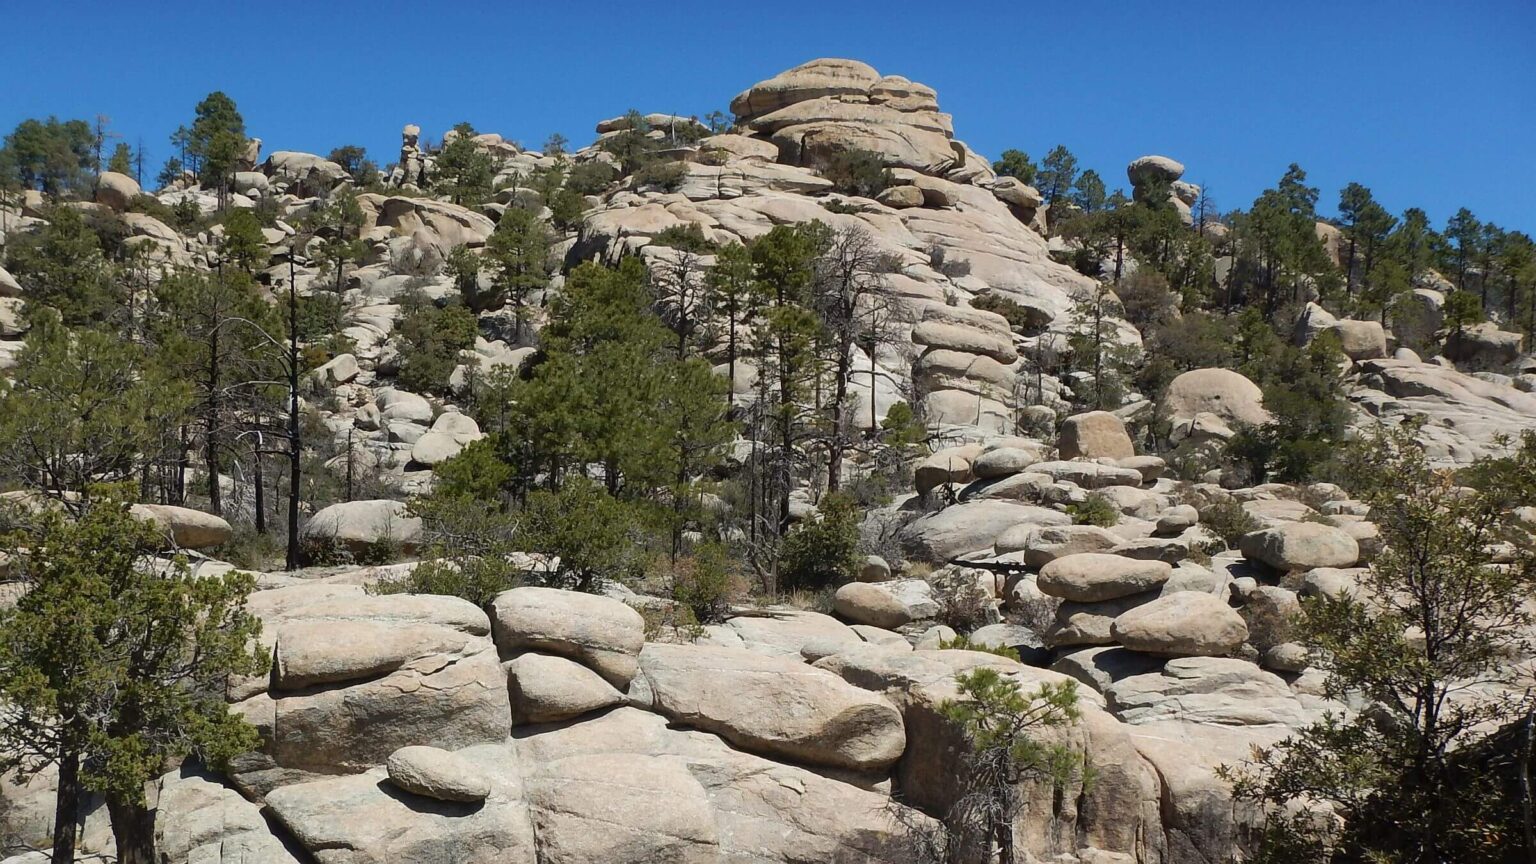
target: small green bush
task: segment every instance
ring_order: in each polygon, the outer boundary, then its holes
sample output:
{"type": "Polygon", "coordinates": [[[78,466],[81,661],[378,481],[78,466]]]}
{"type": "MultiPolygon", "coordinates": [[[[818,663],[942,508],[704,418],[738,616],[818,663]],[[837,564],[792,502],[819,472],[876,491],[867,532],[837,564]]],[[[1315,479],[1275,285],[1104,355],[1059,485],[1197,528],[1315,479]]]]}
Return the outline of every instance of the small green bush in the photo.
{"type": "Polygon", "coordinates": [[[706,543],[697,547],[691,555],[680,559],[673,570],[672,585],[672,598],[686,610],[694,625],[715,624],[724,620],[729,613],[732,600],[738,595],[739,584],[726,548],[716,543],[706,543]]]}
{"type": "Polygon", "coordinates": [[[934,618],[940,623],[950,627],[961,634],[967,634],[993,621],[993,601],[991,596],[977,584],[976,578],[964,571],[950,570],[931,581],[934,599],[939,608],[934,618]]]}
{"type": "Polygon", "coordinates": [[[784,536],[781,548],[779,590],[820,589],[852,579],[857,567],[858,515],[853,500],[846,495],[835,494],[825,497],[820,506],[820,518],[806,521],[784,536]]]}
{"type": "Polygon", "coordinates": [[[574,165],[566,175],[564,188],[581,195],[596,195],[606,190],[619,176],[618,169],[605,162],[593,160],[574,165]]]}
{"type": "Polygon", "coordinates": [[[674,248],[682,251],[700,254],[712,254],[718,250],[718,245],[704,237],[702,226],[695,222],[690,222],[683,225],[670,226],[652,237],[652,244],[674,248]]]}
{"type": "Polygon", "coordinates": [[[1067,511],[1077,525],[1090,525],[1107,528],[1116,524],[1120,521],[1121,514],[1117,507],[1106,497],[1098,493],[1090,493],[1082,503],[1069,505],[1067,511]]]}
{"type": "Polygon", "coordinates": [[[873,198],[892,184],[893,178],[880,155],[869,151],[856,149],[834,153],[826,159],[821,169],[822,176],[833,183],[835,190],[843,194],[869,198],[873,198]]]}
{"type": "Polygon", "coordinates": [[[1239,502],[1229,496],[1221,496],[1198,509],[1201,524],[1208,532],[1221,539],[1227,548],[1235,548],[1243,535],[1259,530],[1260,526],[1256,520],[1244,510],[1239,502]]]}
{"type": "Polygon", "coordinates": [[[687,175],[687,166],[679,162],[654,161],[644,165],[632,175],[637,187],[654,187],[670,192],[679,189],[687,175]]]}
{"type": "Polygon", "coordinates": [[[1013,330],[1026,333],[1033,332],[1050,324],[1050,319],[1038,310],[1032,309],[1002,296],[990,294],[984,294],[971,299],[970,304],[972,308],[995,313],[1005,318],[1013,330]]]}
{"type": "Polygon", "coordinates": [[[939,644],[939,650],[963,650],[987,653],[1006,658],[1018,662],[1022,662],[1018,653],[1015,649],[1005,646],[989,646],[971,642],[967,636],[957,636],[955,639],[941,640],[939,644]]]}
{"type": "Polygon", "coordinates": [[[431,594],[460,597],[482,607],[486,606],[499,594],[516,586],[519,572],[504,559],[472,557],[453,559],[438,559],[423,561],[403,576],[382,578],[368,587],[371,594],[431,594]]]}
{"type": "Polygon", "coordinates": [[[459,362],[460,352],[471,348],[479,331],[476,316],[466,308],[457,305],[438,308],[421,296],[410,296],[401,301],[405,312],[398,327],[396,343],[400,354],[399,384],[413,392],[442,393],[446,390],[449,377],[459,362]]]}

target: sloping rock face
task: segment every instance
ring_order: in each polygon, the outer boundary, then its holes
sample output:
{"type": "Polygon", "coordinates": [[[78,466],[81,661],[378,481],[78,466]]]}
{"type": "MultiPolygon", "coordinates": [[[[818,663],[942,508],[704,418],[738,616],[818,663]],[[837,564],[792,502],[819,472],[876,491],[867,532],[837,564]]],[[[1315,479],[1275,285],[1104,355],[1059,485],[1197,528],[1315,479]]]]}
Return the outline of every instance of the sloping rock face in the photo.
{"type": "Polygon", "coordinates": [[[1381,359],[1360,362],[1356,388],[1349,395],[1363,419],[1395,424],[1410,418],[1420,418],[1425,422],[1416,435],[1433,464],[1448,466],[1463,466],[1483,455],[1503,455],[1511,446],[1517,446],[1521,432],[1536,429],[1536,394],[1520,391],[1504,381],[1466,374],[1440,365],[1413,360],[1381,359]]]}

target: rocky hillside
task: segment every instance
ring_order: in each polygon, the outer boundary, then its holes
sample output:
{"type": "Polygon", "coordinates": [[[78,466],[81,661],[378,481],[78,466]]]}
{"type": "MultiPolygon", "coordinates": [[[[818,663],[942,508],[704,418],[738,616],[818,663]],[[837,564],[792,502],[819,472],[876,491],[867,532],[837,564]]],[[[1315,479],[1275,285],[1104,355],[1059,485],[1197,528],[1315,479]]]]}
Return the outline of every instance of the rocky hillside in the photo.
{"type": "MultiPolygon", "coordinates": [[[[115,226],[110,254],[154,284],[237,268],[231,212],[264,213],[248,258],[261,307],[280,317],[303,302],[320,323],[291,335],[299,389],[211,408],[205,395],[173,431],[174,446],[113,476],[143,482],[136,515],[155,524],[204,576],[249,569],[271,673],[229,680],[226,700],[259,734],[260,747],[217,769],[187,758],[149,786],[161,862],[580,862],[914,862],[972,789],[967,732],[952,710],[979,668],[1031,694],[1075,686],[1073,718],[1032,733],[1082,759],[1067,778],[1016,777],[1006,831],[1022,861],[1088,864],[1218,864],[1252,855],[1275,809],[1235,796],[1229,768],[1335,712],[1352,719],[1373,711],[1368,695],[1331,686],[1333,666],[1301,626],[1307,603],[1353,597],[1387,609],[1371,575],[1400,527],[1381,508],[1381,491],[1287,461],[1309,439],[1343,453],[1349,440],[1407,427],[1428,469],[1457,470],[1520,457],[1520,433],[1536,430],[1536,366],[1515,315],[1465,321],[1448,277],[1427,266],[1377,309],[1356,298],[1354,241],[1311,215],[1302,224],[1343,294],[1316,274],[1295,276],[1259,323],[1271,354],[1203,365],[1195,323],[1263,307],[1250,215],[1217,220],[1175,159],[1150,155],[1128,165],[1122,207],[1173,215],[1169,236],[1204,246],[1196,290],[1148,292],[1166,262],[1090,226],[1100,210],[1047,196],[966,146],[932,88],[851,60],[820,59],[755,84],[730,100],[731,124],[637,112],[596,123],[594,143],[571,153],[531,151],[498,135],[452,130],[436,148],[408,125],[394,166],[366,177],[330,158],[247,145],[220,185],[187,173],[149,194],[126,175],[103,172],[89,201],[57,201],[29,189],[0,212],[11,272],[0,268],[0,356],[24,392],[50,304],[79,332],[105,321],[129,342],[158,339],[129,299],[127,317],[73,320],[32,245],[80,219],[115,226]],[[584,418],[669,401],[668,393],[585,392],[586,368],[497,403],[489,391],[538,383],[569,356],[628,338],[628,317],[591,337],[576,298],[635,259],[643,264],[654,317],[721,380],[719,459],[681,465],[642,494],[612,460],[546,454],[539,435],[599,438],[584,418]],[[605,501],[700,502],[656,547],[655,561],[719,541],[744,587],[682,624],[689,598],[653,569],[608,573],[591,593],[556,584],[580,546],[466,546],[422,500],[445,501],[490,449],[505,463],[503,509],[526,513],[559,472],[593,478],[605,501]],[[862,322],[791,398],[783,331],[737,329],[710,293],[741,248],[764,271],[763,239],[818,221],[834,239],[812,270],[848,266],[848,319],[862,322]],[[770,546],[836,522],[837,490],[859,491],[855,567],[795,594],[770,546]],[[280,524],[289,443],[305,477],[299,533],[310,567],[284,570],[273,556],[229,562],[253,524],[280,524]],[[519,573],[484,603],[408,581],[433,562],[460,573],[490,556],[519,573]],[[521,426],[497,414],[529,410],[533,393],[561,395],[561,424],[521,426]],[[515,223],[547,240],[518,282],[505,245],[515,223]],[[792,469],[768,461],[783,416],[797,411],[792,469]],[[484,157],[491,169],[476,197],[459,159],[484,157]]],[[[12,862],[47,860],[57,773],[0,788],[0,831],[12,862]]],[[[1517,570],[1536,548],[1536,502],[1509,499],[1501,515],[1524,527],[1489,541],[1487,566],[1517,570]]],[[[113,855],[107,809],[82,815],[81,856],[113,855]]],[[[1518,650],[1476,692],[1515,696],[1532,655],[1518,650]]],[[[1257,352],[1254,331],[1233,323],[1215,342],[1257,352]]],[[[0,458],[15,489],[43,486],[13,458],[0,458]]]]}

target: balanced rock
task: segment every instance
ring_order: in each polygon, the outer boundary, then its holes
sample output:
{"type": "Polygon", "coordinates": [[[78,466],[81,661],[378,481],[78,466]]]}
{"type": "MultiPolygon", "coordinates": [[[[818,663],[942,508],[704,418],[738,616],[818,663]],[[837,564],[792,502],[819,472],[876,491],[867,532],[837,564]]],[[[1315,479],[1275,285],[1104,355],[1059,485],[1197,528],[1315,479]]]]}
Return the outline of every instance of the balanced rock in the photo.
{"type": "Polygon", "coordinates": [[[1158,182],[1171,184],[1181,178],[1185,170],[1185,165],[1169,157],[1158,155],[1147,155],[1133,160],[1127,167],[1127,175],[1133,187],[1143,187],[1158,182]]]}
{"type": "Polygon", "coordinates": [[[589,666],[615,687],[627,687],[637,668],[637,657],[644,642],[644,620],[639,612],[619,600],[603,596],[527,585],[498,594],[492,604],[492,617],[495,643],[502,651],[537,650],[570,658],[589,666]]]}
{"type": "Polygon", "coordinates": [[[1077,602],[1095,602],[1114,599],[1148,591],[1166,583],[1173,569],[1165,562],[1153,560],[1140,560],[1098,552],[1083,552],[1056,558],[1041,568],[1037,584],[1042,593],[1077,602]]]}
{"type": "Polygon", "coordinates": [[[1124,647],[1151,654],[1179,656],[1222,656],[1238,648],[1248,638],[1248,629],[1241,616],[1223,601],[1210,594],[1186,591],[1169,594],[1125,612],[1113,621],[1111,636],[1124,647]]]}

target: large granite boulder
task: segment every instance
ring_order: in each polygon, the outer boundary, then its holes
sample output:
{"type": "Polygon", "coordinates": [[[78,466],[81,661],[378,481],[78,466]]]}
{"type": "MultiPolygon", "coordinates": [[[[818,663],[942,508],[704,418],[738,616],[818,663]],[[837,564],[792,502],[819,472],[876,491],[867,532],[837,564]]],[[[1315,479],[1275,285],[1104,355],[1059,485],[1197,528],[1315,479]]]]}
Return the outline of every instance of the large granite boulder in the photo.
{"type": "Polygon", "coordinates": [[[1113,414],[1103,411],[1094,411],[1069,417],[1062,423],[1057,442],[1059,455],[1062,460],[1107,458],[1116,459],[1135,457],[1134,447],[1122,420],[1113,414]]]}
{"type": "Polygon", "coordinates": [[[1359,543],[1346,532],[1332,526],[1313,522],[1294,522],[1247,534],[1240,539],[1239,547],[1245,557],[1256,560],[1282,571],[1304,571],[1322,567],[1331,568],[1352,568],[1360,559],[1359,543]]]}
{"type": "Polygon", "coordinates": [[[451,749],[504,740],[512,724],[506,684],[484,611],[459,598],[433,595],[367,595],[359,585],[299,584],[251,594],[249,609],[264,621],[263,639],[269,642],[276,660],[272,677],[230,682],[234,709],[255,726],[263,739],[261,750],[234,759],[230,775],[242,788],[255,795],[318,776],[362,772],[382,765],[397,749],[415,744],[451,749]]]}
{"type": "Polygon", "coordinates": [[[470,802],[483,801],[491,793],[492,779],[474,763],[459,755],[436,747],[414,745],[401,748],[393,753],[386,762],[386,771],[391,783],[403,790],[420,796],[453,802],[470,802]]]}
{"type": "Polygon", "coordinates": [[[1185,591],[1168,594],[1129,610],[1114,620],[1110,631],[1114,640],[1126,648],[1151,654],[1179,656],[1222,656],[1235,650],[1248,638],[1248,630],[1242,616],[1217,597],[1206,593],[1185,591]]]}
{"type": "Polygon", "coordinates": [[[644,642],[644,620],[638,611],[619,600],[602,596],[550,588],[529,586],[512,589],[497,596],[491,605],[496,643],[503,651],[536,650],[570,658],[589,666],[615,687],[626,688],[636,672],[638,655],[644,642]]]}
{"type": "Polygon", "coordinates": [[[529,652],[520,655],[507,664],[510,703],[514,722],[531,724],[563,721],[622,703],[625,696],[594,671],[572,660],[552,655],[529,652]]]}
{"type": "Polygon", "coordinates": [[[1055,558],[1041,568],[1037,584],[1042,593],[1081,603],[1090,603],[1115,599],[1153,590],[1167,581],[1172,573],[1171,564],[1155,560],[1140,560],[1107,553],[1083,552],[1055,558]]]}
{"type": "Polygon", "coordinates": [[[456,751],[456,759],[485,767],[486,796],[474,802],[438,800],[407,792],[388,780],[385,769],[285,786],[270,793],[265,800],[274,818],[321,864],[353,864],[409,861],[424,864],[537,864],[542,860],[518,760],[505,744],[495,744],[456,751]]]}
{"type": "Polygon", "coordinates": [[[899,531],[897,539],[906,555],[913,560],[943,563],[964,554],[991,551],[998,537],[1006,531],[1020,525],[1045,526],[1063,526],[1071,523],[1071,518],[1064,513],[1046,508],[1004,500],[976,500],[953,505],[910,522],[899,531]]]}
{"type": "Polygon", "coordinates": [[[422,524],[420,519],[410,514],[405,502],[388,499],[342,502],[325,507],[313,514],[299,530],[303,542],[348,551],[354,554],[367,554],[384,545],[397,547],[402,554],[413,551],[420,540],[422,524]]]}
{"type": "Polygon", "coordinates": [[[901,754],[906,741],[899,713],[881,696],[850,685],[832,673],[786,658],[772,657],[739,649],[648,643],[640,653],[639,672],[630,689],[631,702],[663,714],[676,723],[717,734],[744,750],[814,765],[870,771],[887,769],[901,754]]]}
{"type": "Polygon", "coordinates": [[[1238,372],[1221,368],[1210,368],[1184,372],[1173,379],[1165,391],[1162,401],[1163,409],[1174,422],[1193,420],[1198,414],[1212,414],[1231,424],[1255,426],[1268,422],[1270,416],[1263,406],[1263,392],[1256,384],[1238,372]]]}
{"type": "Polygon", "coordinates": [[[131,507],[131,513],[137,518],[155,524],[176,547],[187,549],[202,549],[218,546],[229,541],[232,535],[232,529],[228,521],[220,517],[189,508],[162,504],[136,504],[131,507]]]}
{"type": "Polygon", "coordinates": [[[895,629],[917,620],[933,617],[939,610],[928,582],[918,579],[872,582],[852,582],[839,587],[834,595],[834,609],[839,616],[855,624],[862,624],[887,629],[895,629]]]}

